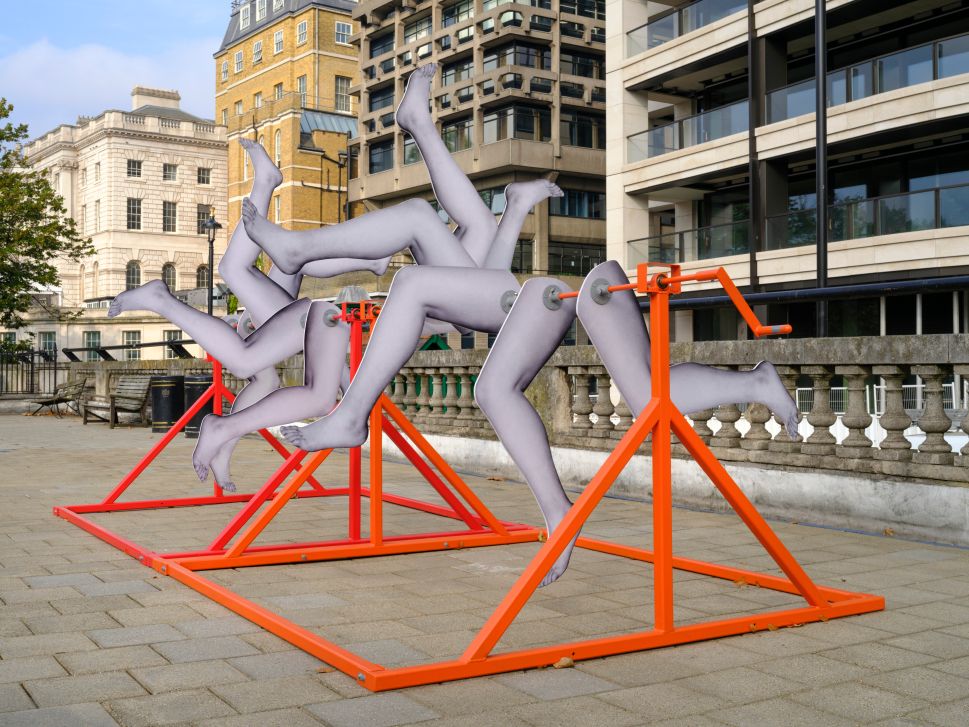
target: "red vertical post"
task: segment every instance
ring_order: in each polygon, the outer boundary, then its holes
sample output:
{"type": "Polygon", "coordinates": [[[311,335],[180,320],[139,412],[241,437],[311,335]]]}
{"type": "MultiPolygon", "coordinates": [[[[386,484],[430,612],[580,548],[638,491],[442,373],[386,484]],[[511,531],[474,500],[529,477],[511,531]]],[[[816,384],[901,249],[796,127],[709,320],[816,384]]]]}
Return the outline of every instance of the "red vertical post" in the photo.
{"type": "Polygon", "coordinates": [[[652,282],[650,288],[651,383],[653,399],[658,401],[658,416],[652,432],[653,491],[652,495],[654,568],[654,628],[659,631],[671,631],[674,627],[672,519],[671,484],[671,422],[672,404],[670,396],[669,353],[669,291],[652,282]]]}
{"type": "MultiPolygon", "coordinates": [[[[212,365],[213,413],[217,416],[223,416],[223,398],[224,394],[223,371],[221,362],[209,355],[212,365]]],[[[220,497],[225,494],[216,480],[213,484],[214,495],[220,497]]]]}
{"type": "MultiPolygon", "coordinates": [[[[360,447],[353,447],[349,453],[349,470],[348,537],[352,539],[360,539],[361,513],[361,491],[362,453],[360,447]]],[[[356,375],[362,356],[363,321],[359,307],[354,315],[350,319],[350,373],[351,379],[356,375]]]]}

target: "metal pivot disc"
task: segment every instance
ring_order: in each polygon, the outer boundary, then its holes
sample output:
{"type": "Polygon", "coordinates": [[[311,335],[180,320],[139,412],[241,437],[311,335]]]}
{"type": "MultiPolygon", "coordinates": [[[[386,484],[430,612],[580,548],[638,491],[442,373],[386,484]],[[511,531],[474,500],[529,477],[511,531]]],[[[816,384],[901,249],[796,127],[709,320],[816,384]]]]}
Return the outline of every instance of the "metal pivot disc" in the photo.
{"type": "Polygon", "coordinates": [[[336,310],[330,309],[325,312],[323,318],[325,324],[329,327],[335,327],[339,319],[340,314],[336,310]]]}
{"type": "Polygon", "coordinates": [[[517,297],[518,292],[514,290],[508,290],[502,294],[500,301],[501,308],[506,314],[509,313],[517,297]]]}
{"type": "Polygon", "coordinates": [[[555,286],[549,285],[543,290],[543,304],[550,310],[558,310],[562,307],[562,302],[558,295],[562,292],[555,286]]]}
{"type": "Polygon", "coordinates": [[[590,288],[591,299],[598,304],[603,305],[607,303],[611,298],[612,294],[608,289],[610,285],[608,280],[602,278],[598,278],[591,283],[590,288]]]}

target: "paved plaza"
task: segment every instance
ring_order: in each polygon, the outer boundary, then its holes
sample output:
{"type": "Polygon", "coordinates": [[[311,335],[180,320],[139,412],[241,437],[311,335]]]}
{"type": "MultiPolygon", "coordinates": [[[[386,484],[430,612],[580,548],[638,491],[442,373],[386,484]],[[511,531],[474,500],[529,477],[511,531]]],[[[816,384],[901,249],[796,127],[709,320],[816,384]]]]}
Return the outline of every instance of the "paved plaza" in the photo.
{"type": "MultiPolygon", "coordinates": [[[[145,430],[80,424],[78,419],[0,415],[0,468],[4,510],[0,530],[0,726],[161,725],[389,727],[395,725],[692,725],[966,725],[969,712],[969,551],[787,523],[773,523],[779,535],[819,584],[885,595],[886,612],[575,664],[575,668],[543,669],[375,694],[269,633],[52,515],[52,505],[97,502],[159,437],[145,430]]],[[[390,666],[441,660],[461,653],[536,550],[537,543],[339,562],[239,569],[213,573],[212,578],[369,659],[390,666]]],[[[581,550],[563,579],[537,593],[499,645],[498,651],[643,630],[651,617],[651,573],[637,562],[581,550]]],[[[155,550],[187,550],[206,545],[240,505],[93,516],[96,520],[155,550]]],[[[735,516],[675,510],[675,548],[679,555],[775,573],[772,563],[735,516]]],[[[679,624],[780,608],[797,602],[785,594],[690,574],[676,574],[676,616],[679,624]]],[[[342,536],[346,503],[322,498],[290,502],[260,542],[290,542],[342,536]]],[[[180,437],[129,491],[133,499],[210,493],[190,468],[193,442],[180,437]]],[[[650,513],[645,504],[608,498],[584,533],[633,545],[648,546],[650,513]]],[[[497,516],[538,521],[538,510],[524,484],[465,477],[497,516]]],[[[263,481],[280,461],[264,442],[247,438],[234,460],[237,481],[246,491],[263,481]]],[[[387,490],[423,496],[430,490],[410,467],[385,464],[387,490]]],[[[388,534],[441,525],[434,517],[388,507],[385,516],[388,534]]],[[[336,453],[319,472],[323,483],[346,483],[346,455],[336,453]]]]}

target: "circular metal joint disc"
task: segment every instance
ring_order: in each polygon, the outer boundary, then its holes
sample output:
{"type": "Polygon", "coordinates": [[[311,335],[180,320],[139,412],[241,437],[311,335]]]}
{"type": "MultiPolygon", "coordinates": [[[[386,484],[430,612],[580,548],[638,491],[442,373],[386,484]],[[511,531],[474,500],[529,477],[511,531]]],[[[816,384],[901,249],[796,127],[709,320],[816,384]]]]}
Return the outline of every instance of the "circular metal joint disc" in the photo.
{"type": "Polygon", "coordinates": [[[543,292],[543,302],[546,308],[554,311],[560,309],[562,305],[562,301],[559,297],[559,295],[562,291],[554,285],[548,285],[543,292]]]}
{"type": "Polygon", "coordinates": [[[592,300],[598,304],[603,305],[607,303],[611,298],[612,294],[608,289],[610,284],[608,280],[601,278],[592,281],[590,288],[592,300]]]}
{"type": "Polygon", "coordinates": [[[502,294],[500,301],[501,308],[506,314],[510,312],[518,295],[518,292],[514,290],[509,290],[502,294]]]}

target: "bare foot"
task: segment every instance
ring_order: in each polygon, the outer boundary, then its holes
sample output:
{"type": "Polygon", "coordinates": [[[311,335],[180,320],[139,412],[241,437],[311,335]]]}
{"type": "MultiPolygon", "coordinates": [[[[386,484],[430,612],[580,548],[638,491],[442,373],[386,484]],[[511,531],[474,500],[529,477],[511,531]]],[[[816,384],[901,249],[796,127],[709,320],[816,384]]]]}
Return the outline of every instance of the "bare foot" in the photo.
{"type": "Polygon", "coordinates": [[[352,417],[340,415],[339,406],[333,413],[308,425],[302,426],[293,425],[281,427],[280,431],[285,440],[295,447],[305,451],[316,451],[334,448],[348,448],[360,446],[368,439],[368,429],[366,417],[362,422],[349,421],[352,417]]]}
{"type": "Polygon", "coordinates": [[[193,465],[201,481],[206,480],[213,459],[227,441],[224,430],[222,417],[211,414],[203,418],[200,428],[198,440],[193,455],[193,465]]]}
{"type": "Polygon", "coordinates": [[[774,366],[770,362],[762,361],[756,365],[752,371],[758,376],[759,382],[758,401],[765,405],[782,421],[791,440],[798,440],[798,423],[801,416],[796,404],[783,384],[774,366]]]}
{"type": "Polygon", "coordinates": [[[419,67],[413,71],[409,78],[404,95],[395,113],[396,124],[403,130],[412,133],[418,125],[432,123],[429,108],[430,85],[437,68],[437,63],[430,63],[419,67]]]}
{"type": "MultiPolygon", "coordinates": [[[[549,570],[545,577],[539,584],[539,588],[546,586],[555,581],[563,575],[567,569],[578,535],[567,544],[562,553],[549,570]]],[[[557,513],[552,516],[546,515],[547,531],[550,537],[562,520],[568,511],[568,507],[560,513],[557,513]]]]}
{"type": "Polygon", "coordinates": [[[210,462],[210,467],[215,480],[224,492],[235,492],[237,488],[232,479],[230,471],[230,465],[231,457],[238,439],[231,440],[220,448],[210,462]]]}
{"type": "Polygon", "coordinates": [[[255,174],[254,184],[262,184],[267,186],[269,193],[284,181],[282,173],[271,159],[263,146],[256,141],[240,138],[239,142],[247,151],[252,162],[255,174]]]}
{"type": "Polygon", "coordinates": [[[125,291],[116,296],[109,307],[108,317],[113,318],[125,311],[147,310],[159,313],[158,304],[172,297],[166,284],[160,280],[152,280],[139,287],[125,291]]]}
{"type": "Polygon", "coordinates": [[[526,182],[518,182],[507,185],[505,189],[506,205],[519,204],[526,209],[530,209],[537,204],[550,197],[561,197],[565,194],[556,184],[546,179],[539,179],[526,182]]]}
{"type": "Polygon", "coordinates": [[[287,274],[292,275],[298,273],[305,261],[298,256],[298,251],[291,245],[286,244],[285,239],[288,231],[268,221],[265,216],[260,214],[255,205],[248,198],[243,200],[242,207],[242,216],[247,235],[265,251],[280,270],[287,274]]]}

